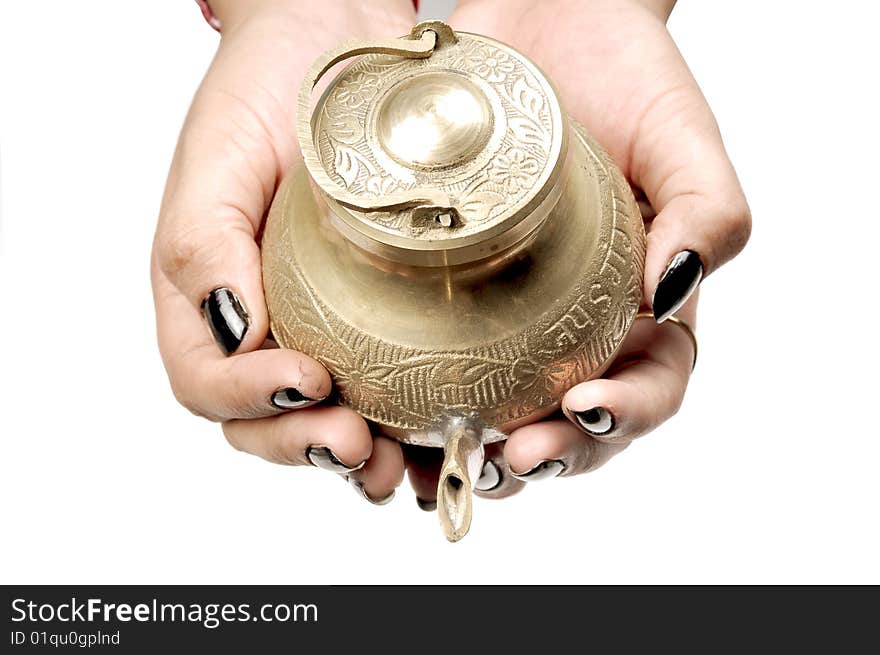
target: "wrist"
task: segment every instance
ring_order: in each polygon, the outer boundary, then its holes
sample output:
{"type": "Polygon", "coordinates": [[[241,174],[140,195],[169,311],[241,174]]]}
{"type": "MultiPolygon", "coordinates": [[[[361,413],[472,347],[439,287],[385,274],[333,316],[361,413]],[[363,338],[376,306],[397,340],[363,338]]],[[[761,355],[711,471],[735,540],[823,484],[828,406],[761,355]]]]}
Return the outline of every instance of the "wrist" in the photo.
{"type": "Polygon", "coordinates": [[[637,3],[641,5],[665,23],[668,19],[676,3],[676,0],[636,0],[637,3]]]}
{"type": "MultiPolygon", "coordinates": [[[[457,9],[473,5],[494,7],[507,13],[526,13],[531,12],[538,6],[545,8],[552,2],[556,3],[555,8],[562,13],[599,9],[612,11],[619,8],[623,5],[627,4],[626,0],[542,0],[540,5],[532,0],[458,0],[457,9]]],[[[676,0],[629,0],[630,6],[638,6],[647,11],[665,23],[675,5],[676,0]]]]}
{"type": "Polygon", "coordinates": [[[318,22],[326,29],[351,27],[355,34],[369,34],[378,30],[386,33],[389,26],[403,26],[406,33],[416,21],[414,6],[411,0],[338,0],[318,6],[310,0],[208,0],[211,12],[221,27],[223,34],[228,34],[252,20],[266,18],[284,25],[304,27],[310,23],[318,22]]]}

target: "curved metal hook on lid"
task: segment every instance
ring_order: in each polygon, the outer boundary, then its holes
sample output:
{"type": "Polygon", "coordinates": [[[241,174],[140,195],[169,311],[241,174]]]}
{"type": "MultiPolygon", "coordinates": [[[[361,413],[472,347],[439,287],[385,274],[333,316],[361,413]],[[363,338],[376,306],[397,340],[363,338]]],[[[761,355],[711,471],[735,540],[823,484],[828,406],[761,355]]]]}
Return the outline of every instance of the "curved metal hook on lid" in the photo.
{"type": "Polygon", "coordinates": [[[387,194],[373,202],[348,191],[333,181],[320,161],[315,145],[311,124],[311,113],[310,102],[313,89],[322,76],[337,63],[355,56],[367,54],[385,54],[422,59],[430,57],[437,47],[458,41],[456,35],[449,26],[439,21],[426,21],[415,26],[408,38],[357,40],[347,42],[338,47],[323,54],[312,64],[304,79],[299,94],[296,126],[298,138],[305,165],[314,182],[329,196],[344,206],[361,211],[389,211],[412,208],[417,214],[448,215],[454,220],[458,219],[459,214],[448,195],[434,188],[416,188],[406,191],[387,194]]]}

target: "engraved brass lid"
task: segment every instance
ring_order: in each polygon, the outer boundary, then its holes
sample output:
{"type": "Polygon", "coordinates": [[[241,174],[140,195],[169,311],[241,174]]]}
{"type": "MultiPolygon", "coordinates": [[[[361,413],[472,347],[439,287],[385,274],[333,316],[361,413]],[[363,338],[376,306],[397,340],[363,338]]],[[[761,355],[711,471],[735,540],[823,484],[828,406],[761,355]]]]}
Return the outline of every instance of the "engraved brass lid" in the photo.
{"type": "MultiPolygon", "coordinates": [[[[444,23],[428,22],[418,25],[410,36],[413,53],[373,47],[334,78],[314,108],[306,137],[315,153],[303,152],[307,164],[331,209],[338,229],[348,238],[369,251],[400,263],[430,266],[459,264],[482,259],[521,241],[538,227],[558,198],[560,172],[567,148],[565,123],[557,96],[548,80],[536,66],[510,47],[484,36],[452,31],[444,23]]],[[[305,108],[314,82],[308,79],[300,108],[305,108]]],[[[342,46],[336,60],[352,54],[342,46]]]]}

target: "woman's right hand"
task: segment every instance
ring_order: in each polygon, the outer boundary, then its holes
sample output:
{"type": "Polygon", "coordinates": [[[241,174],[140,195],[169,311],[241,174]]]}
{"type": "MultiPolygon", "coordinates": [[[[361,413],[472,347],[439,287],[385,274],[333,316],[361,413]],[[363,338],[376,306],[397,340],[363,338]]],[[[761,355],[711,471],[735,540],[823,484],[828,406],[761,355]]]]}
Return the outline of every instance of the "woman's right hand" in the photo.
{"type": "Polygon", "coordinates": [[[170,170],[154,242],[151,269],[160,350],[176,398],[193,413],[221,423],[227,439],[236,448],[281,464],[318,466],[347,476],[360,494],[373,503],[387,502],[403,479],[404,467],[400,446],[392,440],[373,436],[364,420],[349,408],[317,405],[332,391],[329,374],[319,363],[301,353],[277,348],[267,340],[269,321],[262,285],[260,249],[255,239],[281,176],[300,159],[295,132],[296,96],[306,70],[319,54],[354,36],[406,34],[416,20],[410,0],[332,2],[315,7],[312,2],[213,0],[210,5],[222,26],[222,41],[185,120],[170,170]]]}

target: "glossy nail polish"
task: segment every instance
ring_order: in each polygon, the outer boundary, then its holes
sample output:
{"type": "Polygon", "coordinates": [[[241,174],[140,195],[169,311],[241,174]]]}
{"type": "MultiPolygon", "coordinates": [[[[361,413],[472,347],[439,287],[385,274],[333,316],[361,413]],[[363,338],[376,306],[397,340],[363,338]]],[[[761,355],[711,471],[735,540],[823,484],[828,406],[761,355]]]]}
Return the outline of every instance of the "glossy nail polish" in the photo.
{"type": "Polygon", "coordinates": [[[290,387],[276,391],[271,398],[271,403],[275,408],[286,410],[299,408],[318,400],[310,398],[304,395],[296,388],[290,387]]]}
{"type": "Polygon", "coordinates": [[[234,353],[240,345],[246,335],[249,325],[248,313],[236,294],[229,288],[222,287],[212,290],[202,303],[202,310],[216,343],[227,356],[234,353]]]}
{"type": "Polygon", "coordinates": [[[493,461],[489,460],[484,463],[480,476],[475,485],[475,489],[481,491],[490,491],[498,487],[502,480],[502,475],[498,466],[493,461]]]}
{"type": "Polygon", "coordinates": [[[662,322],[677,311],[687,300],[700,283],[703,273],[703,265],[697,252],[686,250],[675,255],[668,265],[659,282],[654,295],[652,305],[655,319],[658,323],[662,322]]]}
{"type": "Polygon", "coordinates": [[[437,508],[437,500],[427,500],[417,497],[416,500],[419,508],[426,512],[434,512],[437,508]]]}
{"type": "Polygon", "coordinates": [[[561,460],[555,459],[553,460],[545,460],[540,462],[527,472],[521,474],[517,474],[511,471],[511,475],[517,479],[526,482],[532,482],[557,477],[565,470],[565,465],[561,460]]]}
{"type": "Polygon", "coordinates": [[[572,413],[579,425],[587,432],[592,435],[599,436],[606,435],[613,431],[616,426],[616,423],[613,415],[609,410],[598,406],[587,410],[579,411],[570,410],[572,413]]]}
{"type": "Polygon", "coordinates": [[[395,495],[395,491],[393,491],[385,497],[380,499],[374,499],[368,495],[364,487],[364,483],[361,481],[354,478],[348,478],[348,481],[358,494],[370,503],[379,506],[386,505],[392,501],[395,495]]]}
{"type": "Polygon", "coordinates": [[[320,468],[333,472],[341,474],[346,474],[361,469],[365,464],[365,460],[353,467],[348,466],[341,461],[336,456],[328,447],[318,445],[316,446],[309,446],[306,452],[306,456],[312,464],[320,468]]]}

